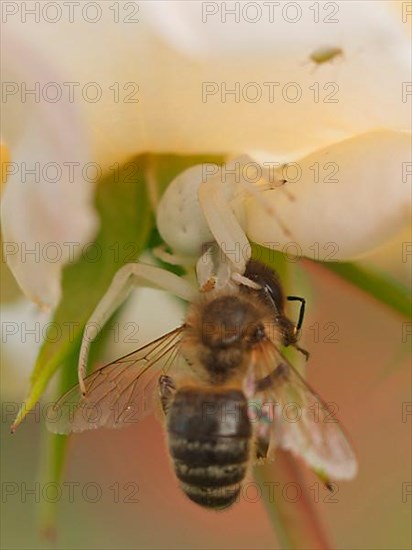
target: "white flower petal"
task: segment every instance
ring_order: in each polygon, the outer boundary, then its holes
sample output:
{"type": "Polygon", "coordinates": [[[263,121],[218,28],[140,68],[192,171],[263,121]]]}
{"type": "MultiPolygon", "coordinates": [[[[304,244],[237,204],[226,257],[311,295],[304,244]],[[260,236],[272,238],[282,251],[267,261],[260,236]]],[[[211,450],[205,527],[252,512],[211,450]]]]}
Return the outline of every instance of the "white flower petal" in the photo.
{"type": "Polygon", "coordinates": [[[56,330],[56,324],[52,322],[51,312],[41,311],[25,298],[21,297],[13,303],[2,305],[2,339],[0,346],[2,361],[2,375],[1,398],[22,400],[22,390],[29,382],[30,374],[34,363],[44,339],[48,337],[55,338],[56,330]]]}
{"type": "MultiPolygon", "coordinates": [[[[1,203],[1,215],[5,257],[17,281],[28,297],[44,306],[55,306],[60,298],[60,274],[64,264],[77,258],[83,244],[92,238],[97,228],[97,219],[93,206],[94,184],[90,177],[83,178],[83,170],[91,155],[75,109],[68,101],[55,103],[28,101],[24,102],[16,96],[4,111],[2,129],[5,141],[10,148],[11,164],[1,203]],[[67,163],[73,163],[71,171],[67,163]]],[[[29,56],[20,45],[9,44],[5,54],[6,60],[11,55],[14,62],[12,77],[7,82],[23,80],[28,75],[47,78],[49,82],[56,81],[56,75],[43,59],[32,51],[29,56]]]]}
{"type": "Polygon", "coordinates": [[[76,105],[80,106],[93,133],[91,137],[96,160],[106,166],[143,151],[188,153],[209,152],[240,153],[263,149],[289,160],[336,141],[377,128],[404,129],[409,116],[409,104],[402,101],[402,83],[409,81],[410,54],[409,37],[399,12],[388,7],[387,2],[338,2],[337,24],[322,21],[332,11],[319,5],[321,22],[314,23],[315,12],[303,3],[304,15],[294,24],[278,16],[273,23],[265,16],[256,22],[222,23],[219,16],[202,23],[202,3],[175,3],[151,2],[139,3],[138,23],[121,23],[126,14],[122,12],[121,22],[116,22],[107,2],[101,2],[102,17],[96,24],[89,24],[80,18],[81,11],[75,10],[74,23],[69,23],[67,17],[53,25],[41,19],[39,23],[19,25],[16,18],[9,18],[5,30],[22,33],[21,39],[40,47],[51,63],[59,67],[62,81],[78,81],[76,105]],[[312,52],[324,46],[342,48],[344,56],[318,66],[308,60],[312,52]],[[96,104],[85,101],[81,94],[82,85],[96,81],[102,90],[102,98],[96,104]],[[119,84],[119,98],[115,102],[114,93],[115,82],[119,84]],[[129,94],[139,102],[130,104],[126,98],[129,94]],[[122,89],[128,81],[133,87],[122,89]]]}
{"type": "Polygon", "coordinates": [[[364,264],[368,269],[372,268],[379,272],[385,271],[390,274],[391,278],[395,279],[406,288],[410,288],[411,274],[411,260],[412,252],[411,229],[409,224],[394,239],[368,254],[365,258],[361,258],[358,265],[362,267],[364,264]]]}
{"type": "Polygon", "coordinates": [[[314,24],[315,10],[309,3],[292,3],[303,13],[298,21],[290,23],[295,8],[291,5],[282,17],[282,3],[276,8],[273,22],[265,11],[270,3],[225,3],[211,2],[194,3],[170,2],[150,3],[146,10],[153,13],[153,23],[167,42],[186,58],[193,58],[194,67],[180,62],[178,76],[185,81],[184,109],[179,110],[179,96],[174,94],[173,60],[166,90],[176,98],[174,112],[180,128],[195,119],[207,140],[213,134],[214,149],[239,152],[263,148],[274,152],[286,161],[332,142],[374,129],[385,127],[399,130],[408,129],[409,106],[402,94],[406,93],[411,57],[407,24],[402,23],[402,15],[385,2],[351,1],[325,5],[317,2],[320,21],[314,24]],[[310,54],[322,47],[341,48],[343,56],[318,66],[310,60],[310,54]],[[203,107],[193,101],[202,86],[202,81],[210,83],[203,107]],[[259,5],[262,15],[255,23],[247,21],[247,12],[242,12],[246,4],[250,5],[250,16],[259,5]],[[236,8],[242,11],[238,22],[232,14],[224,17],[225,10],[236,8]],[[215,16],[204,14],[208,8],[218,10],[215,16]],[[333,17],[334,5],[337,11],[333,17]]]}
{"type": "Polygon", "coordinates": [[[397,34],[400,26],[406,34],[411,29],[406,14],[408,10],[400,1],[397,10],[393,10],[395,2],[391,0],[354,0],[332,4],[322,0],[316,4],[300,2],[266,2],[262,1],[248,2],[187,2],[183,0],[160,0],[147,3],[142,10],[142,15],[148,18],[161,37],[173,48],[188,56],[219,59],[223,56],[237,58],[241,55],[256,55],[270,58],[273,51],[289,60],[296,54],[319,45],[319,39],[323,38],[326,44],[333,45],[338,39],[342,48],[356,49],[356,42],[365,38],[369,41],[379,32],[387,34],[392,30],[397,34]],[[368,19],[368,25],[363,24],[368,19]]]}
{"type": "Polygon", "coordinates": [[[297,161],[296,166],[291,166],[284,174],[289,181],[284,187],[293,197],[293,201],[281,188],[266,192],[268,205],[276,210],[277,215],[291,233],[285,236],[275,218],[271,217],[254,199],[250,199],[246,207],[247,214],[246,233],[255,242],[293,253],[302,254],[310,258],[340,260],[355,259],[391,240],[403,229],[410,219],[411,139],[410,134],[384,131],[365,134],[334,144],[297,161]],[[293,183],[289,182],[292,177],[297,180],[293,183]]]}
{"type": "MultiPolygon", "coordinates": [[[[293,9],[271,21],[269,14],[250,23],[251,12],[237,24],[229,16],[224,24],[220,16],[202,21],[202,3],[137,3],[138,11],[131,15],[132,1],[126,11],[119,3],[92,3],[102,16],[94,24],[85,19],[95,14],[74,6],[72,22],[67,6],[62,4],[62,17],[56,23],[48,21],[40,2],[25,3],[25,7],[40,10],[39,21],[32,15],[23,24],[21,12],[8,17],[3,27],[6,45],[3,66],[11,72],[7,79],[30,88],[37,82],[42,92],[49,82],[55,82],[62,92],[63,98],[54,104],[46,101],[18,100],[20,96],[8,98],[3,107],[7,117],[5,137],[14,162],[86,162],[92,158],[105,169],[143,151],[184,153],[215,152],[235,154],[263,150],[281,161],[291,161],[348,138],[380,128],[395,130],[405,129],[409,116],[409,102],[402,95],[402,86],[409,81],[410,51],[408,26],[402,22],[402,13],[385,2],[337,2],[338,12],[331,16],[327,4],[317,3],[321,21],[315,22],[315,12],[305,3],[295,3],[303,9],[302,17],[293,23],[293,9]],[[309,60],[312,53],[322,47],[341,48],[344,55],[318,66],[309,60]],[[84,88],[95,82],[102,95],[97,102],[90,101],[84,88]],[[74,83],[74,99],[69,99],[68,83],[74,83]],[[323,21],[327,15],[339,22],[334,23],[323,21]]],[[[92,185],[84,181],[61,185],[34,182],[29,176],[24,188],[11,176],[2,202],[4,239],[41,247],[50,242],[83,242],[96,228],[91,206],[92,185]]],[[[54,305],[59,297],[59,272],[68,255],[55,264],[28,256],[26,265],[16,256],[8,258],[18,280],[32,298],[54,305]]],[[[349,255],[356,246],[348,245],[349,255]]]]}

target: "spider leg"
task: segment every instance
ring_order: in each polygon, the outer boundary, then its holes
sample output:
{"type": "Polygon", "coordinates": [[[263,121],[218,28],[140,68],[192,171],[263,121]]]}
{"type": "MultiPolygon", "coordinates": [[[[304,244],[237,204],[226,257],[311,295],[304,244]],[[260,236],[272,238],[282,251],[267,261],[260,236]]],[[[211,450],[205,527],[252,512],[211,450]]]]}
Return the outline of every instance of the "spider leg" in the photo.
{"type": "Polygon", "coordinates": [[[292,236],[288,228],[279,217],[273,205],[268,205],[263,192],[267,190],[278,188],[282,191],[288,193],[282,186],[285,182],[261,165],[261,176],[259,181],[250,181],[247,176],[247,169],[250,164],[259,164],[247,155],[243,155],[230,161],[213,176],[200,183],[198,190],[198,199],[209,228],[221,251],[232,266],[231,273],[243,275],[247,263],[251,257],[251,249],[249,241],[238,217],[243,215],[241,211],[235,210],[235,204],[239,203],[238,199],[243,200],[245,196],[252,195],[278,223],[286,237],[292,236]]]}
{"type": "Polygon", "coordinates": [[[198,192],[199,201],[208,224],[209,228],[221,251],[231,263],[234,271],[242,274],[245,270],[246,265],[251,256],[251,248],[249,242],[245,233],[237,219],[225,192],[225,183],[221,182],[220,175],[201,183],[198,192]]]}
{"type": "Polygon", "coordinates": [[[168,264],[172,265],[185,267],[186,266],[193,266],[193,258],[187,256],[181,255],[174,253],[168,252],[165,245],[161,245],[153,248],[152,253],[154,257],[168,264]]]}
{"type": "Polygon", "coordinates": [[[131,291],[136,286],[144,286],[164,290],[181,298],[187,301],[191,301],[196,293],[195,289],[185,280],[172,273],[160,268],[154,266],[138,263],[132,263],[122,266],[116,273],[108,289],[98,304],[88,320],[85,327],[80,351],[78,367],[78,376],[79,384],[82,394],[86,393],[84,379],[91,342],[95,339],[107,321],[120,305],[124,302],[131,291]],[[90,337],[88,329],[94,329],[90,337]]]}

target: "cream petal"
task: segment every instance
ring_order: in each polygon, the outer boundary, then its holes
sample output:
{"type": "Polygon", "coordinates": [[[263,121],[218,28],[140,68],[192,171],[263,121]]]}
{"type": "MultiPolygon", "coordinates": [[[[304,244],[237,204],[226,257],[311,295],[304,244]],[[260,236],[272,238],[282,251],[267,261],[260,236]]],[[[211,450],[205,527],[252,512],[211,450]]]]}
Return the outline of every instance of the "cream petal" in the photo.
{"type": "Polygon", "coordinates": [[[304,12],[299,21],[292,23],[281,17],[272,22],[264,16],[258,22],[222,23],[219,18],[201,22],[201,3],[139,3],[136,23],[122,23],[126,14],[122,12],[118,23],[107,2],[101,2],[102,18],[92,26],[76,15],[72,24],[65,18],[55,24],[44,22],[22,25],[9,17],[5,30],[19,32],[22,39],[41,48],[50,63],[57,66],[61,74],[60,82],[73,81],[78,82],[76,103],[82,108],[96,160],[106,166],[143,151],[187,153],[210,152],[238,153],[260,150],[271,151],[284,160],[290,160],[337,141],[378,128],[404,129],[409,116],[409,103],[402,100],[402,84],[409,81],[410,54],[409,37],[399,11],[389,8],[387,2],[337,2],[339,10],[335,16],[320,3],[320,23],[314,23],[315,12],[303,3],[304,12]],[[340,47],[344,55],[318,66],[308,59],[320,47],[340,47]],[[101,87],[102,97],[96,104],[85,101],[80,92],[84,84],[94,81],[101,87]],[[323,22],[328,15],[339,23],[323,22]],[[115,87],[119,92],[119,99],[115,99],[115,87]]]}
{"type": "Polygon", "coordinates": [[[270,217],[256,200],[249,199],[246,209],[247,214],[246,231],[250,239],[258,243],[292,254],[302,254],[313,259],[352,260],[362,256],[393,239],[402,231],[410,219],[411,137],[409,133],[378,131],[355,137],[329,146],[299,160],[282,173],[289,181],[285,185],[286,193],[280,188],[266,192],[268,205],[275,209],[277,215],[289,231],[290,235],[285,234],[274,217],[270,217]]]}
{"type": "Polygon", "coordinates": [[[235,58],[241,55],[259,54],[270,57],[274,50],[290,60],[294,55],[319,44],[319,39],[324,38],[325,44],[333,45],[338,38],[342,48],[350,47],[353,39],[359,40],[362,35],[368,42],[380,31],[384,34],[390,33],[391,28],[397,33],[401,27],[406,34],[410,29],[410,20],[412,16],[410,9],[404,2],[391,0],[382,1],[356,0],[349,2],[334,3],[320,2],[316,5],[294,2],[234,2],[183,2],[179,0],[162,0],[149,3],[144,7],[144,14],[163,39],[169,43],[172,48],[192,57],[215,58],[219,59],[223,56],[235,58]],[[363,24],[368,19],[368,25],[363,24]]]}
{"type": "MultiPolygon", "coordinates": [[[[194,115],[205,139],[213,135],[215,149],[235,152],[250,151],[261,148],[272,151],[285,160],[290,160],[333,142],[373,129],[385,127],[398,130],[409,129],[408,83],[411,60],[407,23],[403,23],[401,14],[387,2],[350,2],[318,4],[320,21],[314,24],[315,4],[296,3],[302,15],[294,24],[290,22],[294,12],[291,5],[282,18],[282,3],[276,8],[273,22],[265,11],[269,3],[236,3],[241,13],[237,22],[231,14],[224,23],[224,9],[235,8],[235,3],[201,2],[183,6],[181,2],[150,3],[150,9],[156,16],[152,20],[160,35],[183,56],[197,62],[188,72],[184,65],[177,74],[186,83],[184,110],[173,110],[181,125],[194,115]],[[310,55],[319,48],[340,48],[344,54],[318,66],[310,60],[310,55]],[[190,90],[193,98],[204,82],[209,82],[204,106],[199,104],[196,112],[191,110],[190,90]],[[262,16],[253,24],[241,10],[248,5],[261,7],[262,16]],[[204,15],[207,8],[218,10],[216,15],[204,15]],[[212,133],[212,128],[219,128],[218,135],[212,133]]],[[[173,61],[166,88],[173,93],[173,61]]]]}
{"type": "Polygon", "coordinates": [[[30,374],[41,346],[45,337],[55,338],[56,330],[56,324],[52,322],[52,312],[41,311],[25,298],[21,297],[11,304],[2,304],[2,339],[0,346],[2,361],[2,385],[1,392],[2,398],[16,399],[19,403],[22,398],[22,390],[29,382],[30,374]]]}
{"type": "Polygon", "coordinates": [[[395,238],[391,240],[386,244],[368,254],[365,258],[361,258],[358,264],[360,267],[364,266],[369,269],[371,268],[379,272],[383,272],[390,273],[390,277],[396,280],[406,288],[410,288],[411,274],[412,240],[411,239],[411,226],[408,224],[395,238]]]}
{"type": "MultiPolygon", "coordinates": [[[[73,21],[69,19],[67,5],[59,22],[48,22],[39,3],[26,3],[40,10],[39,22],[32,16],[23,24],[21,12],[9,17],[3,26],[6,47],[3,62],[18,84],[38,82],[42,93],[49,82],[55,82],[64,95],[55,105],[42,99],[38,103],[17,101],[19,96],[8,98],[3,108],[9,120],[6,138],[9,142],[13,161],[87,162],[91,158],[105,168],[143,151],[187,153],[212,152],[236,153],[264,150],[280,161],[291,161],[350,137],[379,128],[404,129],[409,118],[409,104],[401,86],[409,81],[410,52],[408,32],[398,9],[389,8],[388,2],[347,2],[338,4],[338,13],[332,16],[319,2],[321,19],[328,14],[339,23],[314,22],[315,13],[307,8],[303,16],[293,24],[284,17],[271,22],[266,16],[257,22],[221,23],[220,18],[202,23],[194,3],[164,4],[138,3],[138,12],[121,11],[116,15],[114,5],[106,2],[93,3],[102,14],[96,23],[87,22],[83,9],[74,9],[73,21]],[[343,55],[317,66],[309,60],[311,54],[323,47],[342,48],[343,55]],[[90,101],[84,88],[94,82],[102,95],[97,102],[90,101]],[[166,14],[173,14],[174,26],[165,24],[166,14]],[[73,84],[74,99],[69,101],[68,82],[73,84]],[[212,92],[205,96],[205,83],[210,83],[212,92]],[[303,95],[296,102],[292,96],[296,92],[303,95]],[[223,95],[235,87],[236,94],[223,95]],[[253,93],[262,95],[255,102],[253,93]]],[[[70,186],[38,184],[29,177],[24,188],[11,176],[2,202],[4,240],[26,243],[27,247],[50,242],[80,241],[93,232],[96,222],[91,209],[91,186],[88,182],[70,186]]],[[[29,295],[42,302],[55,304],[59,296],[59,284],[56,280],[66,256],[59,263],[30,261],[25,265],[16,255],[8,259],[17,278],[29,295]]],[[[353,247],[348,243],[349,257],[353,247]]]]}
{"type": "MultiPolygon", "coordinates": [[[[60,276],[63,265],[77,258],[85,242],[92,238],[97,228],[97,217],[93,206],[94,184],[92,174],[83,171],[87,163],[92,158],[75,107],[68,102],[57,103],[22,101],[20,97],[14,97],[4,110],[2,129],[5,140],[10,149],[11,164],[1,203],[1,215],[5,257],[17,281],[27,296],[41,306],[54,307],[60,298],[60,276]]],[[[47,78],[50,83],[56,80],[55,72],[34,51],[28,52],[20,45],[9,43],[5,55],[6,60],[13,59],[12,74],[7,75],[6,82],[17,82],[28,75],[47,78]]]]}

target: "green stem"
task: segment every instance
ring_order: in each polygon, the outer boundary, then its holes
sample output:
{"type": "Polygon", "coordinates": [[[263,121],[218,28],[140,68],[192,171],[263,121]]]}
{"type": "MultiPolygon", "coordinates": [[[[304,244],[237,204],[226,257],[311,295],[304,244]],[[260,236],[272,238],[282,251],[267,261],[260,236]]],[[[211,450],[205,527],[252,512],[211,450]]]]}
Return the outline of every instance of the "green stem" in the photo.
{"type": "Polygon", "coordinates": [[[265,496],[264,503],[275,530],[281,550],[326,550],[331,548],[324,529],[314,507],[313,502],[303,479],[298,465],[294,457],[289,453],[278,450],[275,465],[256,466],[255,471],[255,477],[265,496]],[[293,502],[295,495],[289,495],[284,489],[287,484],[293,484],[294,491],[296,490],[296,502],[293,502]]]}
{"type": "MultiPolygon", "coordinates": [[[[260,487],[267,511],[282,549],[287,550],[302,550],[313,549],[326,550],[330,548],[324,529],[319,519],[301,474],[298,463],[290,453],[277,450],[276,455],[276,461],[274,465],[259,466],[255,467],[255,477],[260,487]],[[287,483],[294,483],[301,494],[296,502],[292,502],[282,491],[287,483]]],[[[289,271],[290,262],[281,254],[253,245],[252,250],[256,256],[276,270],[286,291],[288,291],[289,271]]],[[[289,350],[285,350],[286,356],[289,350]]]]}
{"type": "MultiPolygon", "coordinates": [[[[44,487],[48,484],[55,486],[58,492],[61,484],[66,455],[66,451],[68,443],[68,436],[51,434],[44,429],[42,451],[40,479],[41,486],[44,487]]],[[[39,529],[42,536],[52,542],[56,542],[56,524],[59,502],[49,499],[47,500],[42,500],[39,512],[39,529]]],[[[75,377],[75,370],[64,365],[61,371],[57,392],[57,397],[59,397],[74,383],[75,377]]]]}
{"type": "MultiPolygon", "coordinates": [[[[41,474],[41,485],[43,488],[47,484],[52,484],[57,487],[61,487],[62,474],[65,462],[66,450],[68,442],[68,437],[66,436],[47,433],[45,436],[46,442],[42,445],[45,450],[44,455],[46,455],[46,463],[41,474]]],[[[54,543],[57,537],[56,532],[56,522],[58,514],[58,510],[59,502],[53,502],[50,499],[42,501],[39,513],[39,529],[42,536],[54,543]]],[[[53,491],[50,488],[50,493],[53,491]]]]}
{"type": "MultiPolygon", "coordinates": [[[[69,436],[52,434],[44,429],[40,477],[42,488],[48,483],[56,486],[61,487],[69,440],[69,436]]],[[[70,353],[62,363],[59,376],[59,382],[57,387],[55,396],[56,400],[62,396],[65,392],[77,383],[77,371],[76,366],[80,348],[80,341],[77,341],[70,353]]],[[[39,530],[43,536],[53,542],[56,540],[56,524],[58,516],[58,510],[59,502],[53,502],[49,499],[41,502],[39,514],[39,530]]],[[[90,351],[89,361],[89,365],[93,365],[98,358],[103,347],[106,341],[118,314],[117,312],[107,323],[103,329],[99,340],[95,342],[90,351]]]]}

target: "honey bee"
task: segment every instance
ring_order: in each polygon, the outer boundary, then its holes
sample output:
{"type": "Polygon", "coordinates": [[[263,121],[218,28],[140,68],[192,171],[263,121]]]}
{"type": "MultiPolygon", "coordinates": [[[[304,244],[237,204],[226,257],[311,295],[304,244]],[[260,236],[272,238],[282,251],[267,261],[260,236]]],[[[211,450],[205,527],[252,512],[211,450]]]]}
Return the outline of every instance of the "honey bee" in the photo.
{"type": "Polygon", "coordinates": [[[277,447],[286,449],[299,456],[323,479],[351,479],[357,470],[354,453],[338,423],[325,421],[331,414],[327,406],[307,384],[281,352],[281,346],[292,345],[308,356],[297,344],[305,303],[302,298],[288,297],[301,302],[299,320],[295,325],[285,314],[286,298],[276,273],[260,262],[249,260],[244,276],[259,285],[259,289],[240,284],[236,287],[202,292],[189,306],[184,324],[145,346],[97,370],[84,380],[86,392],[83,397],[78,385],[68,391],[54,406],[55,417],[48,420],[48,428],[55,433],[79,432],[100,427],[117,428],[135,422],[153,410],[154,404],[159,401],[165,417],[169,451],[180,487],[189,499],[204,507],[217,510],[230,507],[237,499],[243,482],[254,460],[264,460],[273,456],[277,447]],[[300,418],[289,422],[281,412],[282,408],[292,402],[300,408],[300,418]],[[259,407],[258,418],[252,418],[250,406],[259,407]]]}

